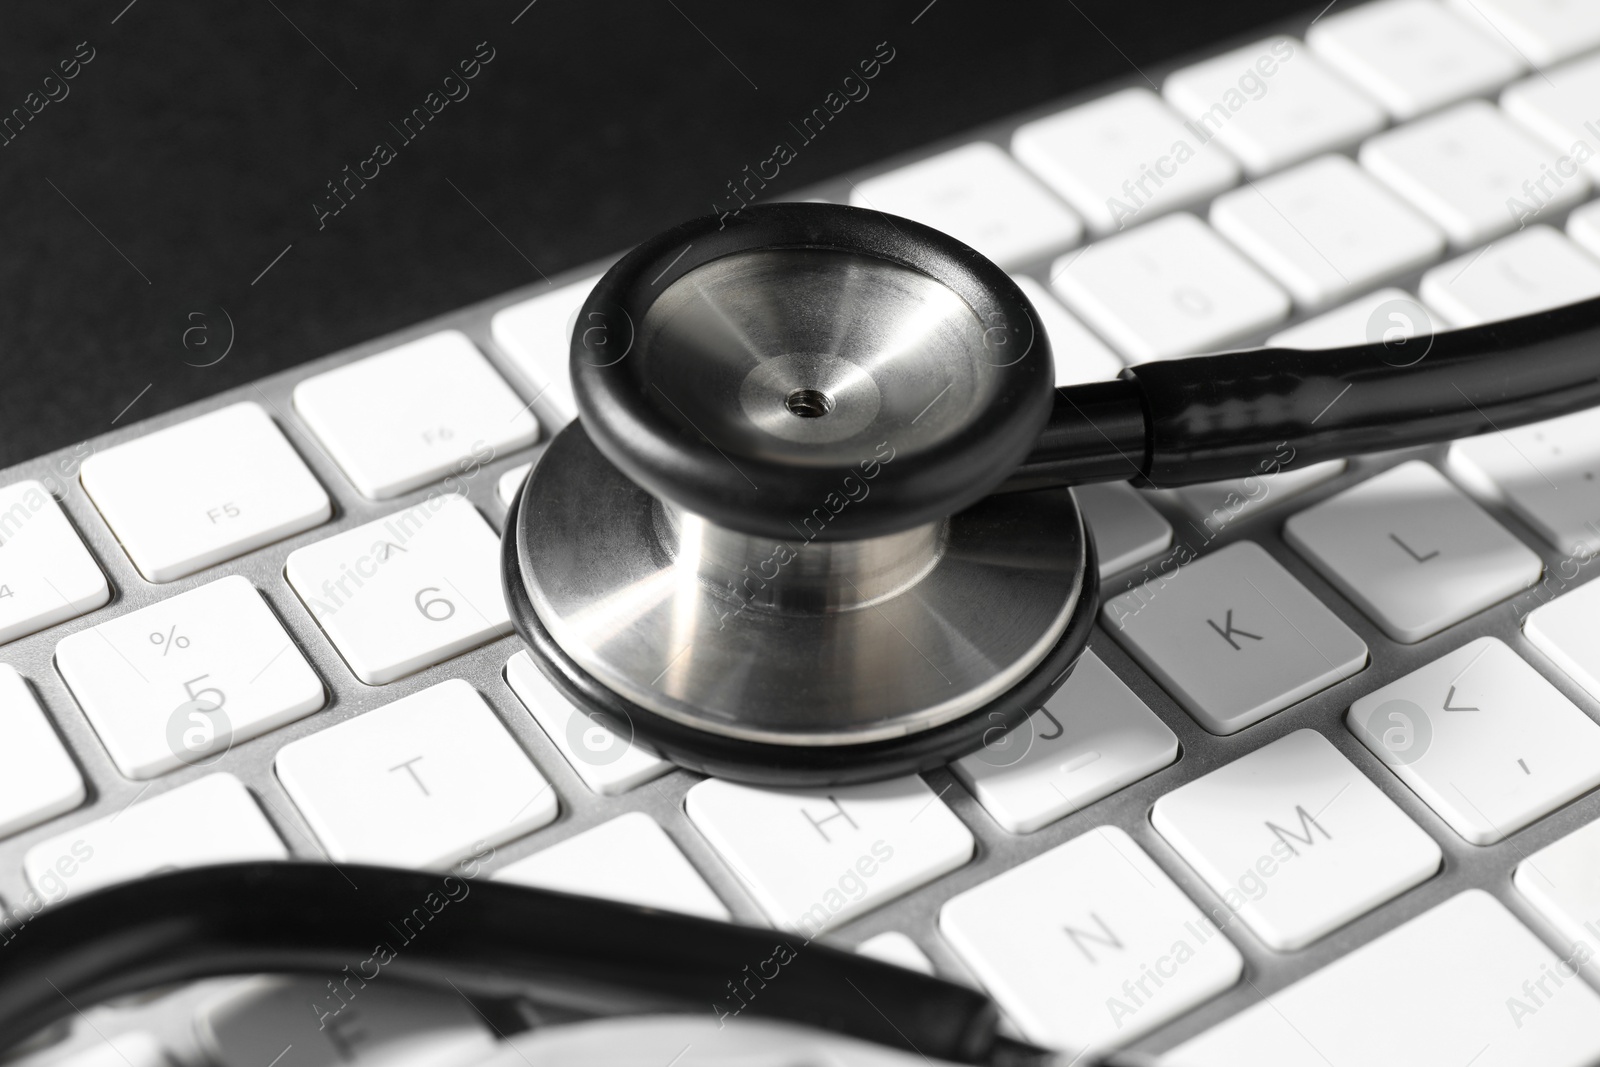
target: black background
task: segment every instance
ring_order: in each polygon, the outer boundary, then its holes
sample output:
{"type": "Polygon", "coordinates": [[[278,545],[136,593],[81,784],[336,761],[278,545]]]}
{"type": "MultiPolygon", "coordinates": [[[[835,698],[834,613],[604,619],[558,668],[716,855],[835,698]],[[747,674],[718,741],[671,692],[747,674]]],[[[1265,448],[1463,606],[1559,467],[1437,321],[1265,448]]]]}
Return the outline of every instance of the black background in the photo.
{"type": "Polygon", "coordinates": [[[703,0],[558,0],[428,3],[378,2],[109,0],[92,4],[8,3],[0,8],[0,116],[14,108],[86,40],[96,58],[0,152],[0,467],[105,431],[145,386],[128,423],[626,247],[664,225],[708,210],[740,168],[765,158],[791,118],[807,112],[882,40],[897,51],[864,100],[805,149],[769,192],[794,188],[1242,31],[1305,6],[1277,0],[1217,4],[1066,0],[1034,5],[957,0],[783,4],[703,0]],[[390,128],[482,42],[496,52],[462,102],[449,104],[414,142],[403,146],[390,128]],[[312,206],[343,168],[367,157],[380,139],[396,145],[400,156],[321,229],[312,206]],[[232,352],[213,367],[201,340],[226,341],[225,308],[235,327],[232,352]],[[254,286],[251,281],[289,244],[293,246],[254,286]]]}

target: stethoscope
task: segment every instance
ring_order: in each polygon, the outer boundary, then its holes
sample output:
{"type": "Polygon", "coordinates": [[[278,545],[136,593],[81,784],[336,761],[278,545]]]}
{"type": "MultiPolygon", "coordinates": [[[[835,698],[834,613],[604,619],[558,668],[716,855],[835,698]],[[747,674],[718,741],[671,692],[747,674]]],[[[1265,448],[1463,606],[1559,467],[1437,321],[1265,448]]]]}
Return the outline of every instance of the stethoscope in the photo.
{"type": "Polygon", "coordinates": [[[1099,604],[1093,543],[1069,486],[1110,479],[1166,487],[1255,475],[1284,454],[1300,465],[1504,429],[1600,403],[1600,301],[1486,326],[1329,351],[1256,350],[1134,366],[1116,380],[1055,389],[1049,345],[1026,298],[1005,272],[953,238],[902,218],[829,204],[776,204],[689,222],[645,242],[608,270],[580,309],[569,362],[580,418],[557,434],[513,505],[503,542],[505,594],[516,626],[554,686],[597,722],[698,772],[759,783],[818,786],[927,771],[1007,735],[1063,683],[1085,646],[1099,604]]]}
{"type": "MultiPolygon", "coordinates": [[[[503,584],[514,624],[556,690],[608,731],[702,773],[783,787],[847,783],[927,771],[1004,737],[1063,684],[1086,645],[1099,600],[1094,545],[1069,486],[1105,480],[1168,487],[1253,475],[1288,446],[1298,465],[1503,430],[1600,404],[1600,299],[1480,327],[1325,351],[1253,350],[1131,367],[1117,380],[1055,388],[1050,347],[1026,298],[1006,273],[951,237],[905,219],[844,206],[771,204],[691,221],[644,242],[606,272],[580,309],[572,335],[571,372],[580,418],[556,433],[512,504],[503,539],[503,584]]],[[[425,897],[441,876],[409,871],[255,863],[182,872],[103,890],[49,909],[0,949],[0,1050],[77,1006],[159,984],[233,972],[335,972],[367,950],[378,923],[425,897]]],[[[777,933],[495,883],[394,963],[395,976],[488,997],[527,997],[580,1014],[704,1013],[747,963],[770,956],[777,933]]],[[[997,1035],[995,1006],[973,990],[809,942],[785,968],[782,993],[751,1002],[751,1017],[808,1025],[955,1063],[1045,1063],[1051,1055],[997,1035]]]]}

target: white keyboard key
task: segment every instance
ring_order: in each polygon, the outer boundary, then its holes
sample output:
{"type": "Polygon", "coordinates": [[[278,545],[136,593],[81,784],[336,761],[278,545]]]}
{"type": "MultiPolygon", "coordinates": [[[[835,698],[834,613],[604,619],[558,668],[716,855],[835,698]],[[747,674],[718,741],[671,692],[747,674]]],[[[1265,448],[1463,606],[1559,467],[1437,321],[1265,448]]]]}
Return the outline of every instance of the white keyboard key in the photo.
{"type": "Polygon", "coordinates": [[[1475,845],[1493,844],[1600,784],[1600,729],[1540,674],[1497,638],[1483,637],[1357,700],[1346,715],[1349,728],[1463,838],[1475,845]]]}
{"type": "Polygon", "coordinates": [[[1234,1016],[1161,1057],[1163,1067],[1461,1067],[1583,1067],[1600,1056],[1600,996],[1579,982],[1554,954],[1488,893],[1474,888],[1460,894],[1234,1016]]]}
{"type": "Polygon", "coordinates": [[[372,686],[394,681],[512,631],[500,584],[499,537],[465,497],[449,494],[431,497],[421,504],[291,552],[285,566],[286,577],[358,678],[372,686]]]}
{"type": "Polygon", "coordinates": [[[1321,18],[1307,33],[1307,42],[1318,57],[1382,103],[1397,120],[1407,120],[1467,97],[1485,95],[1522,73],[1526,64],[1500,39],[1457,17],[1433,0],[1381,0],[1321,18]]]}
{"type": "Polygon", "coordinates": [[[185,766],[208,766],[236,745],[312,713],[325,705],[324,686],[273,612],[249,580],[234,574],[65,637],[56,647],[56,666],[121,772],[133,779],[148,779],[185,766]]]}
{"type": "Polygon", "coordinates": [[[135,439],[85,459],[81,472],[82,484],[142,575],[152,582],[169,582],[324,523],[332,514],[329,497],[267,413],[255,403],[241,402],[135,439]]]}
{"type": "Polygon", "coordinates": [[[1279,459],[1277,454],[1258,465],[1259,474],[1238,478],[1155,491],[1169,496],[1203,527],[1208,540],[1231,523],[1265,508],[1277,506],[1341,474],[1346,466],[1345,460],[1332,460],[1297,468],[1292,466],[1293,452],[1280,446],[1284,459],[1279,459]]]}
{"type": "Polygon", "coordinates": [[[1026,276],[1015,276],[1014,280],[1038,313],[1040,326],[1049,342],[1055,369],[1055,385],[1060,386],[1113,379],[1119,375],[1125,364],[1115,353],[1079,322],[1039,283],[1026,276]]]}
{"type": "Polygon", "coordinates": [[[1536,74],[1510,87],[1501,95],[1500,104],[1505,113],[1530,130],[1560,154],[1572,154],[1572,164],[1584,166],[1591,180],[1600,181],[1600,116],[1593,104],[1600,99],[1600,56],[1591,56],[1549,71],[1536,74]],[[1578,145],[1587,146],[1587,152],[1579,151],[1578,145]]]}
{"type": "Polygon", "coordinates": [[[497,497],[503,506],[509,507],[531,470],[532,464],[528,463],[519,465],[504,472],[497,481],[496,489],[497,497]]]}
{"type": "Polygon", "coordinates": [[[1545,67],[1600,46],[1600,9],[1588,0],[1452,0],[1453,9],[1468,21],[1482,26],[1522,54],[1536,67],[1545,67]]]}
{"type": "Polygon", "coordinates": [[[1553,933],[1562,957],[1584,973],[1591,985],[1600,978],[1600,960],[1595,959],[1595,945],[1600,944],[1600,822],[1590,822],[1522,860],[1512,875],[1512,883],[1553,933]]]}
{"type": "Polygon", "coordinates": [[[939,926],[944,937],[1028,1040],[1076,1055],[1127,1043],[1236,984],[1243,970],[1238,951],[1121,828],[1106,825],[1079,836],[950,899],[940,911],[939,926]]]}
{"type": "Polygon", "coordinates": [[[1295,325],[1268,338],[1268,346],[1308,350],[1350,347],[1388,338],[1412,338],[1434,332],[1432,316],[1415,297],[1401,289],[1389,288],[1370,293],[1338,308],[1295,325]]]}
{"type": "Polygon", "coordinates": [[[1562,176],[1557,166],[1560,155],[1484,101],[1472,101],[1369,139],[1358,153],[1363,166],[1442,228],[1457,247],[1468,249],[1564,211],[1585,199],[1588,184],[1580,170],[1562,176]]]}
{"type": "Polygon", "coordinates": [[[1542,560],[1427,463],[1416,459],[1386,471],[1291,517],[1284,527],[1284,538],[1393,639],[1405,643],[1420,641],[1536,583],[1542,573],[1542,560]]]}
{"type": "Polygon", "coordinates": [[[40,482],[28,480],[0,488],[0,645],[103,606],[110,600],[110,588],[102,572],[53,497],[40,482]]]}
{"type": "Polygon", "coordinates": [[[1424,274],[1419,292],[1424,303],[1447,325],[1470,326],[1531,314],[1600,295],[1600,264],[1553,228],[1539,224],[1491,245],[1487,249],[1442,264],[1424,274]]]}
{"type": "Polygon", "coordinates": [[[1159,577],[1107,602],[1102,610],[1102,624],[1207,730],[1229,735],[1361,671],[1367,660],[1367,648],[1359,638],[1256,543],[1243,540],[1180,568],[1175,574],[1159,577]]]}
{"type": "Polygon", "coordinates": [[[1222,196],[1213,203],[1209,216],[1213,227],[1249,255],[1291,293],[1302,308],[1321,309],[1384,281],[1435,262],[1446,248],[1444,234],[1385,189],[1344,156],[1334,155],[1320,158],[1222,196]]]}
{"type": "Polygon", "coordinates": [[[390,499],[452,474],[466,473],[496,457],[534,443],[540,428],[529,408],[499,376],[464,334],[452,330],[436,333],[306,379],[294,389],[294,408],[358,490],[369,499],[390,499]]]}
{"type": "Polygon", "coordinates": [[[496,346],[506,355],[534,398],[533,405],[548,426],[559,429],[578,415],[571,385],[570,372],[571,345],[579,310],[601,276],[596,275],[544,293],[496,312],[491,322],[491,336],[496,346]]]}
{"type": "Polygon", "coordinates": [[[612,724],[580,710],[559,693],[533,662],[530,653],[524,649],[507,662],[506,679],[515,694],[588,787],[600,795],[617,796],[672,770],[672,764],[633,744],[630,730],[625,723],[612,724]],[[617,725],[623,733],[614,732],[611,726],[617,725]]]}
{"type": "Polygon", "coordinates": [[[919,777],[911,777],[814,791],[766,790],[716,779],[702,781],[687,792],[684,805],[690,819],[747,886],[773,925],[811,938],[909,892],[968,862],[974,851],[974,838],[962,823],[919,777]]]}
{"type": "Polygon", "coordinates": [[[953,236],[1003,267],[1011,267],[1078,243],[1083,226],[1075,215],[998,147],[988,142],[974,142],[863,181],[853,187],[850,204],[918,221],[953,236]]]}
{"type": "Polygon", "coordinates": [[[1017,127],[1010,146],[1017,159],[1036,173],[1084,217],[1095,234],[1101,236],[1208,199],[1239,182],[1239,169],[1234,160],[1210,141],[1210,136],[1186,124],[1155,94],[1143,88],[1131,88],[1017,127]]]}
{"type": "Polygon", "coordinates": [[[1567,230],[1568,236],[1591,255],[1600,258],[1600,199],[1578,209],[1569,216],[1567,230]]]}
{"type": "Polygon", "coordinates": [[[1565,674],[1594,698],[1600,701],[1600,626],[1595,625],[1600,616],[1600,583],[1591,581],[1530,612],[1524,624],[1524,632],[1531,644],[1550,659],[1565,674]]]}
{"type": "Polygon", "coordinates": [[[1214,350],[1271,327],[1289,314],[1290,298],[1198,218],[1180,213],[1107,239],[1058,259],[1051,272],[1053,286],[1070,308],[1132,362],[1171,358],[1214,350]]]}
{"type": "Polygon", "coordinates": [[[463,996],[378,981],[382,963],[406,952],[406,941],[400,934],[374,948],[372,957],[353,959],[345,969],[311,977],[262,977],[246,981],[202,1006],[195,1020],[196,1033],[209,1062],[220,1067],[474,1067],[492,1055],[498,1044],[474,1007],[463,996]]]}
{"type": "Polygon", "coordinates": [[[24,854],[23,868],[33,888],[47,902],[168,870],[227,863],[289,859],[287,850],[244,785],[232,775],[220,772],[135,802],[117,812],[35,844],[24,854]]]}
{"type": "Polygon", "coordinates": [[[1074,494],[1094,538],[1101,578],[1106,578],[1162,552],[1172,543],[1173,531],[1170,523],[1146,501],[1143,495],[1125,483],[1102,483],[1075,487],[1074,494]]]}
{"type": "Polygon", "coordinates": [[[1600,974],[1600,961],[1595,958],[1596,945],[1600,945],[1600,821],[1591,822],[1518,862],[1512,883],[1558,936],[1562,956],[1581,968],[1592,983],[1600,974]]]}
{"type": "Polygon", "coordinates": [[[1162,796],[1152,808],[1151,822],[1243,922],[1275,951],[1292,951],[1306,946],[1434,875],[1443,856],[1439,846],[1317,731],[1303,728],[1162,796]]]}
{"type": "Polygon", "coordinates": [[[83,778],[23,678],[8,664],[0,663],[0,735],[5,741],[0,747],[0,839],[78,807],[87,798],[83,778]]]}
{"type": "Polygon", "coordinates": [[[495,847],[549,823],[558,812],[555,794],[480,695],[466,681],[451,679],[282,747],[275,761],[278,778],[334,860],[442,870],[488,846],[495,847]]]}
{"type": "Polygon", "coordinates": [[[538,888],[595,897],[723,921],[732,919],[728,910],[661,827],[650,816],[634,810],[506,866],[494,874],[495,879],[538,888]]]}
{"type": "Polygon", "coordinates": [[[855,947],[858,953],[930,976],[935,976],[935,968],[924,952],[906,935],[897,931],[887,931],[862,942],[855,947]]]}
{"type": "Polygon", "coordinates": [[[1261,175],[1324,152],[1348,146],[1385,125],[1384,110],[1323,66],[1302,42],[1284,36],[1263,40],[1172,73],[1162,87],[1166,100],[1195,126],[1243,162],[1248,174],[1261,175]]]}
{"type": "MultiPolygon", "coordinates": [[[[1552,420],[1475,436],[1452,443],[1447,462],[1452,475],[1479,496],[1503,504],[1540,534],[1553,547],[1580,562],[1600,552],[1600,409],[1590,409],[1552,420]]],[[[1576,575],[1563,570],[1561,577],[1569,580],[1576,575]]]]}
{"type": "Polygon", "coordinates": [[[1002,828],[1013,834],[1029,833],[1157,771],[1178,759],[1178,744],[1176,736],[1092,650],[1085,650],[1066,683],[1021,727],[987,736],[984,748],[951,764],[954,772],[1002,828]]]}

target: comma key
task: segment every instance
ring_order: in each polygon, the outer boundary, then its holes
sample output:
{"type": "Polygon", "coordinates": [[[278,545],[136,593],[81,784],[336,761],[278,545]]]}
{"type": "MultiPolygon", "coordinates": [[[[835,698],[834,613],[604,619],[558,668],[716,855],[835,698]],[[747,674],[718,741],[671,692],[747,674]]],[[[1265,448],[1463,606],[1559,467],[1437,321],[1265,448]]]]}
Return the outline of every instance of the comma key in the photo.
{"type": "Polygon", "coordinates": [[[1353,702],[1346,718],[1349,729],[1464,838],[1476,846],[1496,843],[1600,784],[1600,728],[1509,646],[1495,638],[1484,636],[1353,702]]]}

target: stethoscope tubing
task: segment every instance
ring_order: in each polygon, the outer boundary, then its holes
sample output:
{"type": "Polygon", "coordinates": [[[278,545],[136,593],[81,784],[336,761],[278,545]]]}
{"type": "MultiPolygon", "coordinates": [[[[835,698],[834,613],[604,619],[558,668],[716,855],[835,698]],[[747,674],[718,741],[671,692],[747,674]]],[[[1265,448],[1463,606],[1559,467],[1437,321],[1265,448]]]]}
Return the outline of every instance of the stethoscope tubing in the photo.
{"type": "Polygon", "coordinates": [[[967,1064],[1039,1063],[1049,1054],[998,1036],[996,1006],[974,990],[778,930],[742,926],[632,905],[446,873],[327,863],[258,862],[182,870],[100,889],[56,904],[17,927],[0,950],[0,1055],[58,1019],[112,998],[202,978],[270,973],[420,984],[454,996],[527,999],[580,1013],[713,1015],[743,1005],[736,1014],[806,1025],[932,1058],[967,1064]]]}

